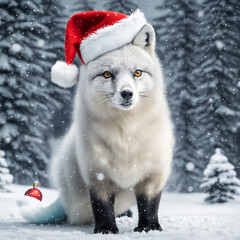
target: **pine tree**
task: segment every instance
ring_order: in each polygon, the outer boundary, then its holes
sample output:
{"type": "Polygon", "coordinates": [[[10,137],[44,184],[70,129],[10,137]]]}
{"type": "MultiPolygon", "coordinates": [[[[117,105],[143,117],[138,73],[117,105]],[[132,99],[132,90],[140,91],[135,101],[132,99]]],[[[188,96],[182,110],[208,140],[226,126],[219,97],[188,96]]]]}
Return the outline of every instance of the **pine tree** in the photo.
{"type": "Polygon", "coordinates": [[[55,55],[45,48],[48,40],[49,30],[47,26],[41,23],[44,13],[43,6],[40,1],[35,0],[31,1],[23,0],[13,0],[11,1],[0,1],[0,63],[0,82],[0,143],[6,154],[6,159],[9,165],[10,172],[14,175],[16,182],[28,184],[37,177],[40,180],[42,185],[46,185],[47,175],[45,171],[49,158],[47,132],[51,124],[51,120],[54,109],[61,104],[53,98],[53,88],[48,87],[51,85],[46,73],[50,67],[50,61],[55,55]]]}
{"type": "MultiPolygon", "coordinates": [[[[41,0],[44,8],[44,14],[41,22],[49,29],[49,33],[46,36],[47,41],[44,49],[47,51],[53,53],[52,58],[47,59],[49,63],[45,71],[46,72],[45,79],[51,79],[50,72],[51,74],[51,67],[59,60],[65,61],[64,47],[66,22],[67,22],[67,14],[65,8],[59,0],[54,1],[50,0],[41,0]]],[[[55,137],[59,137],[64,135],[69,124],[71,119],[71,113],[72,111],[71,104],[73,97],[73,91],[68,89],[62,89],[55,85],[49,83],[48,87],[49,93],[52,97],[56,99],[58,103],[60,103],[58,107],[54,110],[53,115],[52,123],[53,133],[55,137]]]]}
{"type": "Polygon", "coordinates": [[[76,1],[75,1],[71,10],[72,14],[79,13],[79,12],[92,11],[95,9],[94,7],[96,3],[94,2],[96,1],[86,0],[78,0],[76,1]]]}
{"type": "Polygon", "coordinates": [[[203,183],[201,184],[201,188],[205,188],[206,192],[210,195],[204,200],[210,203],[221,203],[226,202],[229,200],[234,199],[234,196],[240,194],[240,180],[236,177],[236,173],[233,165],[229,162],[227,157],[221,153],[221,149],[217,148],[214,155],[211,156],[210,161],[205,170],[204,169],[204,174],[203,183]]]}
{"type": "Polygon", "coordinates": [[[47,43],[46,48],[50,48],[50,49],[55,55],[52,60],[52,65],[57,59],[60,60],[65,60],[64,49],[65,32],[67,16],[65,7],[62,4],[59,0],[51,1],[53,0],[42,0],[42,2],[44,10],[44,14],[41,21],[49,30],[49,32],[46,37],[47,37],[47,43]]]}
{"type": "Polygon", "coordinates": [[[121,13],[127,14],[127,15],[132,13],[135,10],[139,8],[139,6],[131,0],[114,0],[107,2],[105,5],[108,11],[120,12],[121,13]]]}
{"type": "Polygon", "coordinates": [[[192,96],[195,91],[195,85],[192,80],[190,73],[194,56],[193,54],[198,36],[198,16],[199,6],[196,1],[190,0],[179,1],[175,0],[165,0],[163,6],[157,7],[160,17],[154,18],[154,26],[156,30],[158,46],[157,51],[160,57],[163,61],[164,70],[167,83],[167,87],[173,121],[175,125],[176,145],[173,164],[173,172],[174,179],[172,179],[174,185],[174,189],[178,191],[186,191],[190,192],[197,189],[201,180],[201,172],[199,169],[199,163],[196,155],[197,149],[196,141],[197,127],[195,124],[195,117],[192,113],[192,110],[195,106],[195,102],[192,101],[192,96]]]}
{"type": "Polygon", "coordinates": [[[10,174],[7,163],[4,157],[5,157],[5,155],[4,151],[0,150],[0,191],[7,192],[9,192],[10,191],[9,186],[12,184],[13,180],[13,176],[10,174]]]}
{"type": "Polygon", "coordinates": [[[193,79],[197,82],[196,94],[194,96],[197,107],[194,109],[196,117],[196,121],[199,125],[198,138],[198,146],[202,154],[200,161],[204,167],[213,153],[213,149],[219,148],[224,149],[226,155],[234,165],[239,167],[239,163],[238,152],[236,144],[236,134],[240,119],[240,94],[238,84],[238,76],[240,57],[240,43],[237,37],[239,32],[240,19],[237,17],[240,12],[240,2],[232,0],[215,0],[211,1],[204,1],[203,22],[201,27],[203,30],[195,52],[194,66],[191,74],[193,79]]]}

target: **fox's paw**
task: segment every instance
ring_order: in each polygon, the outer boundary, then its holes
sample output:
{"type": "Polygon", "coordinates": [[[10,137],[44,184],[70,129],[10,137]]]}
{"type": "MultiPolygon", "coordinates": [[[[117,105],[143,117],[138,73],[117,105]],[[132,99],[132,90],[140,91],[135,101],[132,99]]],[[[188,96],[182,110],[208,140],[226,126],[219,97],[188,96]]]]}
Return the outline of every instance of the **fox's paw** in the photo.
{"type": "Polygon", "coordinates": [[[94,233],[111,234],[111,233],[113,234],[117,234],[119,231],[116,225],[104,224],[100,225],[95,226],[94,231],[94,233]]]}
{"type": "Polygon", "coordinates": [[[163,231],[162,230],[162,228],[159,223],[147,223],[149,224],[140,225],[133,230],[136,232],[140,232],[144,231],[147,232],[151,230],[163,231]]]}

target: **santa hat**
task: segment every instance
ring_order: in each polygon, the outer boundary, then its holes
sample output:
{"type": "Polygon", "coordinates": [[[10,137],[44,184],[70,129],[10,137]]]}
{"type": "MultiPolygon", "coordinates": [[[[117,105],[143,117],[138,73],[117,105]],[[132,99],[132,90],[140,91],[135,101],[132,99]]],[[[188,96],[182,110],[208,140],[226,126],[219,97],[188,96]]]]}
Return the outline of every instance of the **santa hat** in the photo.
{"type": "Polygon", "coordinates": [[[79,13],[72,16],[68,21],[65,34],[65,54],[66,62],[57,61],[55,65],[52,67],[51,76],[53,82],[60,86],[65,88],[73,86],[76,82],[78,77],[78,68],[72,64],[76,54],[77,53],[83,64],[86,64],[100,56],[112,50],[114,50],[132,42],[137,34],[146,23],[146,19],[141,11],[138,10],[129,16],[118,12],[100,11],[91,11],[79,13]]]}

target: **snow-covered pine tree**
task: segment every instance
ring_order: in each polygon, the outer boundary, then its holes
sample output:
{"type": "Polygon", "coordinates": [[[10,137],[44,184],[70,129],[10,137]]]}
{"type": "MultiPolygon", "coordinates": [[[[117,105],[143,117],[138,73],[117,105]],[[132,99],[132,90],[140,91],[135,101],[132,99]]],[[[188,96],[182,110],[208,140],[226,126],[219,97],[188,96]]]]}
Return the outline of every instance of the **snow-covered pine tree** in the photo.
{"type": "Polygon", "coordinates": [[[49,32],[46,37],[47,37],[47,44],[46,48],[50,48],[50,49],[56,56],[51,59],[52,61],[52,65],[57,59],[60,60],[65,60],[64,49],[65,31],[67,20],[67,15],[65,7],[62,5],[61,1],[57,0],[54,1],[50,0],[42,0],[42,4],[44,9],[44,14],[41,21],[44,25],[48,27],[49,31],[49,32]]]}
{"type": "Polygon", "coordinates": [[[46,70],[49,69],[49,60],[55,55],[45,49],[49,29],[41,21],[44,14],[43,7],[41,1],[35,0],[31,1],[23,0],[13,0],[11,1],[0,1],[0,8],[0,77],[0,144],[5,152],[10,171],[14,176],[16,182],[29,184],[37,177],[41,182],[42,186],[46,184],[47,175],[45,171],[48,160],[48,144],[46,132],[49,128],[52,113],[59,104],[52,96],[52,90],[48,88],[50,80],[46,78],[46,70]]]}
{"type": "Polygon", "coordinates": [[[240,180],[236,177],[236,173],[233,165],[229,162],[227,156],[223,155],[220,148],[216,148],[215,153],[211,157],[209,163],[204,171],[204,175],[203,182],[200,186],[210,195],[204,200],[210,203],[221,203],[226,202],[234,198],[234,196],[240,194],[240,180]]]}
{"type": "Polygon", "coordinates": [[[0,191],[7,192],[11,191],[10,190],[9,188],[13,181],[13,175],[10,174],[7,163],[5,159],[5,155],[4,151],[0,150],[0,191]]]}
{"type": "Polygon", "coordinates": [[[139,8],[139,6],[134,1],[130,0],[111,0],[106,3],[105,6],[106,7],[108,11],[113,11],[122,13],[126,14],[130,14],[135,10],[139,8]]]}
{"type": "Polygon", "coordinates": [[[74,14],[81,12],[88,11],[92,11],[96,8],[93,7],[95,6],[96,2],[91,0],[76,0],[74,3],[72,8],[71,9],[71,13],[74,14]]]}
{"type": "Polygon", "coordinates": [[[195,57],[194,64],[191,75],[193,80],[197,82],[196,92],[194,95],[194,100],[197,104],[195,109],[196,121],[199,127],[198,136],[198,147],[202,154],[200,161],[203,167],[208,163],[214,149],[219,148],[224,149],[225,154],[234,165],[239,169],[239,158],[236,143],[236,134],[240,121],[240,90],[238,86],[238,79],[240,56],[240,42],[238,38],[240,22],[239,16],[240,6],[240,2],[232,0],[213,0],[213,1],[203,1],[204,10],[203,13],[202,33],[194,53],[195,57]]]}
{"type": "Polygon", "coordinates": [[[65,31],[67,20],[67,14],[65,8],[59,0],[54,1],[50,0],[41,0],[44,8],[44,14],[41,21],[49,30],[49,32],[46,36],[46,45],[44,45],[44,50],[53,53],[52,58],[48,58],[48,65],[46,65],[46,73],[45,78],[49,79],[48,90],[50,95],[57,100],[60,105],[54,110],[53,115],[52,123],[51,125],[53,129],[53,133],[55,137],[59,137],[63,135],[66,131],[71,119],[72,113],[71,115],[72,110],[71,106],[73,92],[71,89],[64,89],[60,88],[54,84],[50,83],[51,76],[50,75],[51,71],[51,67],[59,60],[65,61],[64,41],[65,39],[65,31]]]}
{"type": "Polygon", "coordinates": [[[163,6],[156,7],[160,16],[153,20],[157,36],[157,51],[160,57],[163,61],[163,65],[165,76],[167,83],[167,90],[172,114],[172,118],[175,125],[176,144],[173,165],[172,182],[175,190],[180,191],[189,192],[198,190],[201,179],[201,172],[199,169],[199,163],[197,157],[197,148],[196,141],[197,127],[195,124],[195,117],[192,113],[192,110],[195,106],[195,102],[192,101],[192,96],[195,91],[195,85],[190,75],[192,63],[194,57],[193,52],[196,45],[196,41],[198,37],[198,12],[200,7],[196,1],[192,0],[185,0],[181,1],[175,0],[165,0],[163,6]]]}

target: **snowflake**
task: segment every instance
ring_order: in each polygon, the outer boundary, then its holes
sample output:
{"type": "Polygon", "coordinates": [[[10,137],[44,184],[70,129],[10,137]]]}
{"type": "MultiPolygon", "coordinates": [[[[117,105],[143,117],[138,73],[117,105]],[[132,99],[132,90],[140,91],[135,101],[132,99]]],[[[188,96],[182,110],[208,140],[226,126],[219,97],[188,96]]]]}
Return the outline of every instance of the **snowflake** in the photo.
{"type": "Polygon", "coordinates": [[[40,38],[37,42],[37,44],[39,47],[43,47],[45,43],[45,41],[41,39],[40,38]]]}
{"type": "Polygon", "coordinates": [[[191,186],[190,185],[187,189],[188,192],[193,192],[193,187],[191,186]]]}
{"type": "Polygon", "coordinates": [[[192,162],[188,162],[186,165],[186,169],[189,171],[192,171],[195,167],[195,166],[192,162]]]}
{"type": "Polygon", "coordinates": [[[208,101],[211,105],[214,101],[211,97],[208,101]]]}
{"type": "Polygon", "coordinates": [[[204,12],[202,11],[198,11],[198,17],[203,17],[204,16],[204,12]]]}
{"type": "Polygon", "coordinates": [[[215,43],[216,47],[220,50],[222,50],[224,48],[225,44],[220,40],[216,40],[215,43]]]}
{"type": "Polygon", "coordinates": [[[17,53],[21,51],[22,50],[22,46],[17,43],[14,43],[11,47],[11,51],[15,53],[17,53]]]}
{"type": "Polygon", "coordinates": [[[103,181],[105,177],[103,173],[97,173],[96,176],[97,180],[102,181],[103,181]]]}
{"type": "Polygon", "coordinates": [[[12,137],[8,136],[4,139],[5,143],[7,143],[7,144],[11,142],[11,138],[12,137]]]}

